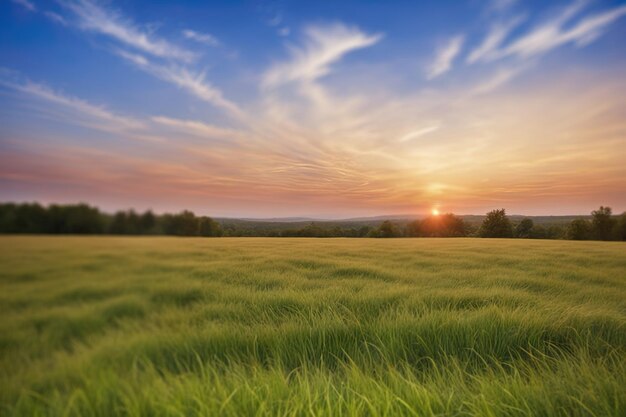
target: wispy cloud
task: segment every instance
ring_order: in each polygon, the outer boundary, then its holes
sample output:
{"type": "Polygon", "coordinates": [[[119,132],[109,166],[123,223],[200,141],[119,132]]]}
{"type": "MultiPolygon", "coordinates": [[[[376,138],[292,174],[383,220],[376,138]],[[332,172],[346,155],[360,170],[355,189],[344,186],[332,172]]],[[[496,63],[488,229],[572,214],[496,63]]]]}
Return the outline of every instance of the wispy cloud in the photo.
{"type": "Polygon", "coordinates": [[[425,127],[417,129],[407,133],[400,138],[397,142],[406,142],[428,134],[436,131],[440,129],[440,124],[437,123],[430,126],[425,127]]]}
{"type": "Polygon", "coordinates": [[[452,63],[461,50],[464,40],[463,36],[459,35],[452,38],[436,51],[435,57],[432,63],[428,68],[426,72],[427,79],[433,79],[449,71],[452,67],[452,63]]]}
{"type": "Polygon", "coordinates": [[[77,24],[81,29],[108,36],[126,45],[157,57],[174,59],[189,62],[193,60],[196,56],[193,52],[177,46],[148,32],[141,29],[129,19],[122,16],[119,12],[107,9],[90,0],[60,0],[60,4],[72,12],[78,20],[77,24]]]}
{"type": "Polygon", "coordinates": [[[329,73],[331,64],[339,60],[346,54],[352,51],[370,46],[378,42],[382,38],[382,34],[366,34],[356,27],[352,27],[339,23],[329,25],[315,26],[310,26],[304,30],[305,37],[303,45],[290,47],[290,60],[275,65],[263,76],[263,87],[271,87],[295,81],[313,81],[329,73]]]}
{"type": "Polygon", "coordinates": [[[563,10],[561,14],[547,23],[536,28],[511,44],[503,52],[503,56],[514,55],[522,57],[529,57],[547,52],[555,48],[572,42],[579,46],[585,45],[591,42],[601,35],[607,26],[622,16],[626,14],[626,5],[581,19],[572,27],[567,30],[564,26],[583,6],[584,2],[578,2],[563,10]]]}
{"type": "Polygon", "coordinates": [[[189,29],[187,29],[182,31],[183,36],[188,39],[210,46],[219,46],[220,43],[217,38],[210,34],[206,33],[202,33],[189,29]]]}
{"type": "MultiPolygon", "coordinates": [[[[170,63],[157,63],[143,55],[122,49],[115,49],[116,54],[130,62],[142,70],[162,80],[175,85],[202,100],[225,110],[237,117],[241,117],[242,113],[237,105],[225,98],[220,90],[207,81],[204,73],[188,69],[171,61],[182,61],[187,63],[195,58],[196,54],[186,49],[181,48],[164,39],[157,38],[149,31],[142,30],[131,21],[115,10],[111,10],[92,0],[59,0],[60,4],[66,9],[72,12],[77,21],[69,21],[66,17],[51,11],[46,11],[45,15],[51,20],[64,25],[73,24],[84,30],[91,31],[105,35],[117,40],[126,46],[139,50],[154,57],[168,59],[170,63]]],[[[184,29],[183,36],[205,44],[218,45],[217,39],[210,35],[184,29]]]]}
{"type": "Polygon", "coordinates": [[[241,136],[241,133],[232,129],[228,129],[193,120],[184,120],[161,116],[152,117],[152,121],[159,124],[185,133],[204,138],[237,138],[241,136]]]}
{"type": "Polygon", "coordinates": [[[500,45],[512,27],[501,26],[493,28],[491,32],[481,46],[470,54],[467,62],[489,61],[513,56],[521,59],[525,59],[546,53],[558,47],[571,43],[577,46],[584,46],[594,41],[606,31],[609,25],[626,14],[626,6],[621,6],[581,18],[574,25],[569,22],[587,6],[587,1],[577,1],[564,8],[554,17],[543,23],[536,26],[520,37],[504,46],[500,45]]]}
{"type": "MultiPolygon", "coordinates": [[[[15,76],[11,77],[4,76],[0,78],[0,84],[6,87],[35,98],[43,100],[53,104],[59,105],[76,113],[89,120],[83,120],[83,124],[94,127],[96,121],[98,127],[107,130],[114,128],[120,130],[125,130],[140,129],[145,125],[137,119],[122,116],[114,113],[108,110],[103,106],[95,105],[84,100],[55,91],[51,88],[43,84],[36,83],[29,80],[17,80],[15,76]]],[[[74,123],[79,120],[73,119],[74,123]]]]}
{"type": "Polygon", "coordinates": [[[264,14],[269,14],[269,17],[264,18],[265,23],[269,26],[276,29],[276,33],[280,36],[284,37],[289,35],[291,31],[290,27],[284,23],[284,16],[282,11],[278,10],[277,5],[271,5],[265,11],[261,10],[259,11],[264,14]]]}
{"type": "Polygon", "coordinates": [[[485,38],[482,43],[469,54],[466,61],[471,64],[476,62],[490,59],[497,55],[498,49],[506,38],[514,28],[518,26],[524,19],[522,15],[507,22],[494,24],[485,38]]]}
{"type": "Polygon", "coordinates": [[[37,10],[36,6],[31,1],[27,0],[11,0],[14,1],[12,2],[21,6],[27,10],[33,12],[37,10]]]}
{"type": "MultiPolygon", "coordinates": [[[[14,91],[32,99],[46,102],[46,113],[68,124],[82,126],[115,133],[122,134],[126,137],[131,138],[152,141],[162,141],[158,134],[165,126],[176,132],[203,138],[237,139],[242,137],[242,132],[198,121],[179,119],[162,116],[155,116],[148,119],[141,119],[121,115],[108,109],[104,106],[93,104],[87,101],[55,90],[47,85],[33,82],[20,76],[18,72],[0,68],[0,86],[14,91]],[[65,111],[56,111],[57,108],[65,111]]],[[[139,58],[138,62],[142,62],[139,58]]]]}
{"type": "Polygon", "coordinates": [[[274,27],[279,26],[283,21],[283,16],[281,12],[276,12],[273,16],[266,21],[267,25],[274,27]]]}
{"type": "Polygon", "coordinates": [[[206,82],[204,73],[196,73],[185,68],[177,66],[167,66],[154,63],[143,56],[118,49],[117,54],[132,63],[140,69],[164,81],[168,82],[193,95],[201,100],[212,104],[227,111],[232,115],[237,117],[241,117],[242,113],[236,104],[224,98],[222,92],[207,81],[206,82]]]}
{"type": "Polygon", "coordinates": [[[64,26],[68,26],[68,23],[64,17],[55,12],[51,11],[45,11],[44,14],[46,17],[54,22],[64,26]]]}
{"type": "Polygon", "coordinates": [[[471,94],[475,95],[484,94],[494,91],[499,87],[507,83],[527,68],[527,66],[519,65],[515,67],[500,68],[493,74],[481,82],[471,90],[471,94]]]}
{"type": "Polygon", "coordinates": [[[489,5],[489,10],[497,12],[502,12],[507,10],[514,6],[518,1],[519,0],[492,0],[490,4],[489,5]]]}

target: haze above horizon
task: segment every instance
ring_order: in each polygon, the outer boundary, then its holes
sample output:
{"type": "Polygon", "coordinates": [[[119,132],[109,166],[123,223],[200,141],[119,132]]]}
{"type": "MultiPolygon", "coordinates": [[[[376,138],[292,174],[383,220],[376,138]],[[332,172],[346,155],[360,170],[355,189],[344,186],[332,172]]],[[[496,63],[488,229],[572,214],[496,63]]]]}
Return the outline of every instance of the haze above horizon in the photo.
{"type": "Polygon", "coordinates": [[[477,214],[504,207],[510,214],[539,215],[587,214],[601,205],[611,206],[616,214],[626,210],[626,8],[625,1],[589,0],[544,2],[515,0],[418,2],[298,1],[173,1],[13,0],[0,2],[0,201],[87,202],[108,211],[133,207],[138,210],[175,211],[186,209],[216,217],[243,218],[308,217],[318,219],[339,219],[429,212],[477,214]]]}

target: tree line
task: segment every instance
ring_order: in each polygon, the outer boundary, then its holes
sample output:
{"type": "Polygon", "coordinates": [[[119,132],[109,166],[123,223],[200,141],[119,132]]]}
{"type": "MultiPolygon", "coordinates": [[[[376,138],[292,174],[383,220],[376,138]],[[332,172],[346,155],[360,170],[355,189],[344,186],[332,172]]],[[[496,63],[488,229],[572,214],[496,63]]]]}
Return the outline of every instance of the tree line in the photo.
{"type": "Polygon", "coordinates": [[[407,224],[403,230],[389,221],[383,222],[378,229],[370,233],[371,237],[466,237],[503,238],[552,239],[587,240],[608,240],[626,241],[626,211],[618,216],[614,216],[610,207],[601,206],[598,210],[591,211],[591,220],[581,218],[575,219],[566,225],[558,225],[554,224],[549,226],[537,225],[529,218],[525,218],[518,222],[513,222],[506,214],[505,209],[498,209],[488,212],[480,227],[467,223],[460,217],[449,213],[444,215],[428,217],[422,220],[416,220],[407,224]]]}
{"type": "MultiPolygon", "coordinates": [[[[614,216],[610,207],[601,206],[598,210],[591,211],[591,220],[581,218],[572,220],[566,227],[555,230],[551,225],[552,232],[556,235],[549,237],[576,240],[626,240],[626,211],[618,216],[614,216]]],[[[550,233],[550,229],[538,229],[530,218],[525,218],[515,225],[509,220],[504,209],[488,212],[479,230],[479,237],[524,238],[544,238],[538,231],[550,233]]]]}
{"type": "Polygon", "coordinates": [[[104,213],[97,208],[84,204],[43,206],[37,203],[0,203],[0,233],[63,234],[159,235],[216,237],[223,236],[308,237],[360,237],[383,238],[406,237],[471,237],[590,240],[626,240],[626,212],[618,216],[613,215],[610,207],[602,207],[592,212],[590,219],[578,218],[565,225],[558,224],[544,225],[536,224],[529,217],[513,222],[502,208],[487,213],[481,224],[466,221],[461,217],[450,213],[402,223],[387,220],[375,225],[352,222],[315,222],[299,227],[288,227],[275,223],[228,223],[224,225],[208,216],[198,216],[187,210],[174,214],[169,213],[158,215],[149,210],[141,213],[131,210],[119,211],[113,214],[104,213]]]}
{"type": "Polygon", "coordinates": [[[37,203],[26,203],[22,204],[6,203],[0,205],[0,233],[61,234],[104,234],[127,235],[164,235],[187,236],[222,236],[223,232],[218,222],[207,216],[195,216],[191,211],[186,211],[176,214],[169,214],[157,215],[149,210],[143,213],[138,213],[133,210],[119,211],[112,215],[102,212],[97,208],[85,204],[65,205],[52,205],[45,207],[37,203]]]}

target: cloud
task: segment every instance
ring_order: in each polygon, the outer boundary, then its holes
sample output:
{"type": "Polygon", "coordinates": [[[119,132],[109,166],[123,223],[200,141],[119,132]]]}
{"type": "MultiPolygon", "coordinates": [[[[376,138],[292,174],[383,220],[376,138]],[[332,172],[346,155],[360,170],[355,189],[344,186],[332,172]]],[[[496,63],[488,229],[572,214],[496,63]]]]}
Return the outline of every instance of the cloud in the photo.
{"type": "Polygon", "coordinates": [[[522,72],[528,67],[525,66],[519,66],[515,67],[507,68],[502,68],[498,70],[491,76],[487,79],[483,81],[472,89],[470,93],[474,95],[485,94],[491,92],[495,90],[499,87],[505,84],[522,72]]]}
{"type": "Polygon", "coordinates": [[[524,18],[520,16],[505,23],[498,23],[492,26],[488,34],[480,46],[473,50],[468,56],[466,62],[471,64],[480,61],[486,60],[491,58],[497,53],[498,49],[512,30],[524,20],[524,18]]]}
{"type": "Polygon", "coordinates": [[[182,31],[183,36],[188,39],[210,46],[219,46],[220,44],[217,38],[210,34],[198,32],[188,29],[182,31]]]}
{"type": "Polygon", "coordinates": [[[282,37],[285,37],[289,35],[291,31],[290,27],[284,22],[285,20],[282,11],[278,10],[278,3],[273,5],[265,5],[266,10],[262,10],[263,6],[260,11],[260,12],[269,16],[269,17],[264,18],[264,22],[270,27],[275,28],[278,35],[282,37]]]}
{"type": "MultiPolygon", "coordinates": [[[[57,105],[70,112],[69,114],[58,112],[51,112],[51,107],[46,107],[46,111],[65,122],[105,131],[124,134],[125,137],[152,141],[163,141],[159,137],[154,135],[155,131],[150,121],[159,125],[168,127],[180,132],[200,137],[207,138],[238,139],[242,137],[242,133],[236,130],[212,125],[197,121],[176,119],[163,116],[154,116],[149,121],[123,116],[109,110],[105,106],[96,105],[82,99],[61,93],[44,84],[36,83],[26,79],[20,79],[19,73],[0,67],[0,85],[33,98],[57,105]]],[[[137,62],[142,62],[137,56],[137,62]]]]}
{"type": "Polygon", "coordinates": [[[218,138],[237,138],[241,136],[241,133],[237,131],[216,126],[197,121],[176,119],[163,116],[152,117],[152,121],[161,125],[165,126],[193,135],[201,137],[218,138]]]}
{"type": "Polygon", "coordinates": [[[232,115],[238,117],[242,117],[242,113],[236,104],[226,99],[223,95],[221,91],[205,80],[205,75],[202,73],[196,73],[182,67],[174,66],[166,66],[153,63],[143,56],[127,52],[119,49],[116,54],[132,63],[140,69],[162,80],[170,83],[204,101],[212,104],[227,111],[232,115]]]}
{"type": "Polygon", "coordinates": [[[60,4],[72,12],[78,19],[78,26],[84,30],[94,32],[111,37],[126,45],[160,58],[174,59],[189,62],[197,56],[192,52],[174,45],[167,41],[156,37],[149,33],[141,30],[132,22],[116,11],[108,10],[89,0],[60,0],[60,4]]]}
{"type": "Polygon", "coordinates": [[[587,37],[622,14],[626,13],[626,7],[619,8],[603,15],[613,16],[611,19],[604,18],[597,20],[598,15],[581,20],[576,26],[570,29],[564,29],[563,26],[584,7],[585,2],[579,1],[564,9],[561,13],[551,20],[535,28],[528,33],[512,43],[502,52],[503,56],[515,55],[520,57],[525,58],[544,53],[569,42],[576,41],[587,37]],[[592,25],[587,24],[588,21],[597,22],[592,25]]]}
{"type": "Polygon", "coordinates": [[[280,25],[283,21],[283,14],[278,12],[272,17],[267,20],[267,24],[274,27],[280,25]]]}
{"type": "Polygon", "coordinates": [[[489,10],[496,12],[502,12],[507,10],[513,7],[518,1],[519,0],[492,0],[489,6],[489,10]]]}
{"type": "Polygon", "coordinates": [[[574,27],[564,33],[561,42],[563,43],[572,41],[575,42],[577,46],[584,46],[589,44],[601,36],[608,25],[609,25],[626,14],[626,5],[612,10],[592,16],[581,21],[574,27]]]}
{"type": "Polygon", "coordinates": [[[63,16],[51,11],[45,11],[44,14],[47,18],[61,25],[66,26],[68,25],[68,23],[63,16]]]}
{"type": "Polygon", "coordinates": [[[264,87],[272,87],[296,81],[314,81],[329,73],[331,64],[339,60],[347,53],[370,46],[376,43],[382,38],[382,34],[366,34],[356,27],[352,27],[339,23],[320,26],[310,26],[304,30],[305,37],[303,45],[290,47],[290,60],[275,65],[265,73],[262,83],[264,87]]]}
{"type": "Polygon", "coordinates": [[[436,131],[440,129],[440,124],[435,124],[430,126],[429,126],[412,131],[406,134],[399,139],[398,142],[406,142],[411,140],[428,134],[436,131]]]}
{"type": "Polygon", "coordinates": [[[11,0],[16,4],[17,4],[21,6],[29,11],[34,12],[37,10],[36,6],[31,2],[28,0],[11,0]]]}
{"type": "MultiPolygon", "coordinates": [[[[0,78],[0,85],[7,87],[35,98],[59,105],[90,120],[83,120],[82,124],[91,127],[95,127],[105,130],[111,130],[111,128],[122,130],[140,129],[144,127],[143,123],[136,119],[118,115],[108,110],[103,106],[94,105],[84,100],[57,92],[45,85],[32,82],[29,80],[19,81],[4,76],[0,78]],[[97,124],[93,124],[94,120],[97,124]]],[[[70,121],[77,121],[74,118],[70,121]]]]}
{"type": "Polygon", "coordinates": [[[504,46],[500,45],[507,32],[503,27],[493,29],[483,44],[469,56],[468,62],[485,61],[491,61],[513,56],[522,59],[526,59],[546,53],[565,44],[572,43],[579,47],[588,45],[602,35],[609,25],[626,14],[626,6],[621,6],[579,19],[575,24],[568,24],[572,18],[579,14],[587,3],[586,1],[578,1],[564,8],[553,18],[533,28],[524,35],[504,46]]]}
{"type": "Polygon", "coordinates": [[[452,38],[444,45],[438,49],[434,60],[427,70],[427,74],[426,75],[428,79],[433,79],[445,73],[451,69],[453,61],[460,51],[464,41],[464,37],[460,35],[452,38]]]}
{"type": "MultiPolygon", "coordinates": [[[[129,20],[116,11],[108,10],[91,0],[59,0],[61,5],[72,12],[78,18],[78,22],[71,22],[78,25],[81,29],[96,32],[113,38],[124,44],[156,57],[187,62],[192,61],[196,55],[188,50],[180,48],[165,40],[157,38],[150,33],[140,30],[129,20]]],[[[115,49],[116,54],[129,61],[142,70],[164,81],[171,83],[204,101],[226,110],[232,115],[241,117],[242,113],[234,103],[224,98],[221,91],[205,80],[204,73],[190,70],[179,65],[155,63],[144,56],[139,54],[120,49],[115,49]]],[[[196,41],[216,45],[218,41],[211,35],[185,30],[183,35],[196,41]]],[[[67,25],[68,21],[65,17],[47,10],[44,14],[50,19],[60,24],[67,25]]]]}

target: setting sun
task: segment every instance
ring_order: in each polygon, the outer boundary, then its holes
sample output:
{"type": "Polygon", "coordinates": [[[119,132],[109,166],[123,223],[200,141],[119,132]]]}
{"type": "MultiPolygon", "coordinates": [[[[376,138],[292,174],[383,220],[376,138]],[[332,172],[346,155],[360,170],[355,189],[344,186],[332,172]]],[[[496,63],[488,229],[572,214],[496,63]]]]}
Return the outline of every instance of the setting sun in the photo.
{"type": "Polygon", "coordinates": [[[433,208],[431,212],[433,216],[438,216],[440,213],[438,209],[434,208],[433,208]]]}

